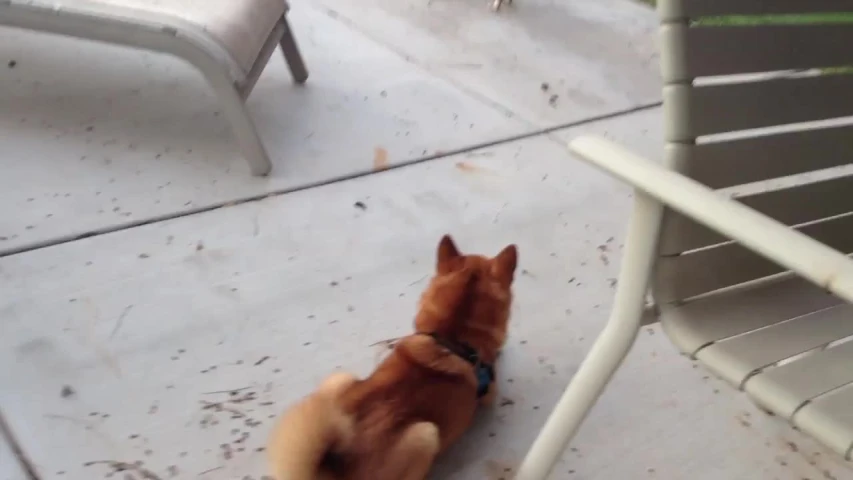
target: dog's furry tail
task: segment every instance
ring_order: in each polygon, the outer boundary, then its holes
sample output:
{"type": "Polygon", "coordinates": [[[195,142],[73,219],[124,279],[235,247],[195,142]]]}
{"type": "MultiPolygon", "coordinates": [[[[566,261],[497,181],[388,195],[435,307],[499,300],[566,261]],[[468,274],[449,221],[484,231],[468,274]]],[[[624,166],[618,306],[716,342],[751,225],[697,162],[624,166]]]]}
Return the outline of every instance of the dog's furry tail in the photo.
{"type": "Polygon", "coordinates": [[[321,474],[323,460],[328,454],[341,452],[347,449],[353,436],[353,420],[338,406],[334,392],[320,390],[294,406],[282,417],[272,434],[267,447],[271,470],[277,480],[315,480],[329,477],[321,474]]]}

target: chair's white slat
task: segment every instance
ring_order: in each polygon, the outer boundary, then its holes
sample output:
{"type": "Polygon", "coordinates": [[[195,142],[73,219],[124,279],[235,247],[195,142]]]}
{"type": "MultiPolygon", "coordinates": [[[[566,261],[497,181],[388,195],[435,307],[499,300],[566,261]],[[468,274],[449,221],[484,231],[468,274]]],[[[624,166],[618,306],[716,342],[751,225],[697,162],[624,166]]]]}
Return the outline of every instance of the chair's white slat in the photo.
{"type": "Polygon", "coordinates": [[[678,48],[663,48],[661,55],[662,74],[665,82],[679,82],[699,77],[810,68],[844,66],[853,64],[853,51],[849,47],[853,42],[853,25],[776,25],[744,27],[740,26],[723,27],[719,26],[692,27],[682,24],[662,26],[660,33],[662,45],[679,45],[678,48]]]}
{"type": "Polygon", "coordinates": [[[794,417],[793,423],[802,430],[816,438],[849,460],[851,460],[851,449],[853,449],[853,383],[820,397],[803,407],[794,417]]]}
{"type": "Polygon", "coordinates": [[[739,388],[751,373],[794,356],[822,346],[853,334],[853,305],[842,305],[785,321],[729,339],[724,339],[700,350],[695,356],[722,378],[739,388]]]}
{"type": "Polygon", "coordinates": [[[797,277],[790,277],[780,281],[768,282],[756,287],[713,295],[681,305],[659,304],[661,323],[667,334],[681,351],[692,356],[704,346],[717,341],[764,327],[791,318],[838,305],[843,301],[804,279],[797,277]]]}
{"type": "Polygon", "coordinates": [[[743,15],[815,13],[824,12],[841,12],[853,10],[853,0],[658,0],[658,10],[661,17],[665,21],[681,19],[686,17],[693,18],[739,14],[743,15]]]}
{"type": "Polygon", "coordinates": [[[812,399],[838,387],[853,382],[853,342],[847,342],[807,356],[799,360],[765,370],[747,380],[743,389],[759,404],[770,411],[789,420],[799,408],[812,399]]]}
{"type": "Polygon", "coordinates": [[[664,87],[665,140],[673,142],[689,142],[704,135],[738,131],[773,126],[844,117],[853,115],[853,75],[821,75],[801,78],[779,78],[763,81],[695,86],[683,85],[669,85],[664,87]]]}
{"type": "MultiPolygon", "coordinates": [[[[659,302],[672,302],[783,272],[784,268],[736,243],[729,243],[722,245],[671,257],[663,257],[659,260],[655,278],[655,292],[659,302]]],[[[853,251],[853,215],[848,215],[796,228],[804,233],[832,248],[845,253],[853,251]]]]}
{"type": "Polygon", "coordinates": [[[666,144],[665,151],[667,164],[676,166],[680,172],[712,188],[723,188],[853,163],[853,124],[832,127],[780,133],[696,144],[666,144]]]}
{"type": "MultiPolygon", "coordinates": [[[[853,304],[853,261],[833,247],[765,216],[731,199],[720,198],[714,191],[680,174],[641,157],[611,142],[597,137],[585,136],[571,142],[571,150],[593,165],[632,185],[640,192],[683,214],[696,219],[750,249],[822,287],[853,304]]],[[[820,232],[827,224],[836,229],[841,218],[809,226],[820,232]]],[[[671,283],[655,281],[656,287],[672,288],[671,283]]],[[[839,237],[852,235],[853,229],[849,229],[839,237]]],[[[832,238],[836,235],[822,235],[822,238],[832,238]]]]}
{"type": "MultiPolygon", "coordinates": [[[[823,218],[841,215],[853,211],[853,176],[845,176],[783,189],[765,192],[738,198],[745,205],[788,225],[796,225],[814,221],[823,218]]],[[[674,255],[690,250],[727,242],[727,238],[675,212],[669,211],[663,226],[660,247],[661,255],[674,255]]]]}

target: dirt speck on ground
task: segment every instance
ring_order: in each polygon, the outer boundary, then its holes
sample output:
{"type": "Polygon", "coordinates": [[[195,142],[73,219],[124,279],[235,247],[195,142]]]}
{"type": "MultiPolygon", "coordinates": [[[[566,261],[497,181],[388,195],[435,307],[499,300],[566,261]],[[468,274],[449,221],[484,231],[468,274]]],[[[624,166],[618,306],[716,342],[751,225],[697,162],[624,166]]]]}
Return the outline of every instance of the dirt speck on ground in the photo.
{"type": "Polygon", "coordinates": [[[486,475],[489,480],[509,480],[512,476],[513,466],[505,461],[490,459],[485,461],[484,468],[486,475]]]}
{"type": "Polygon", "coordinates": [[[69,398],[75,395],[76,391],[69,385],[64,385],[61,390],[60,394],[62,398],[69,398]]]}
{"type": "Polygon", "coordinates": [[[367,206],[364,202],[360,201],[356,201],[353,205],[354,207],[359,209],[363,211],[365,211],[367,210],[367,206]]]}
{"type": "Polygon", "coordinates": [[[374,171],[379,171],[387,169],[389,165],[388,157],[388,153],[386,149],[382,147],[375,147],[374,152],[373,167],[374,171]]]}
{"type": "Polygon", "coordinates": [[[90,467],[98,465],[104,465],[111,469],[111,472],[107,476],[113,476],[118,473],[125,473],[125,478],[128,478],[128,475],[137,474],[142,480],[162,480],[162,478],[149,469],[143,467],[141,461],[137,461],[132,463],[120,461],[114,461],[108,460],[106,461],[92,461],[82,464],[86,467],[90,467]]]}

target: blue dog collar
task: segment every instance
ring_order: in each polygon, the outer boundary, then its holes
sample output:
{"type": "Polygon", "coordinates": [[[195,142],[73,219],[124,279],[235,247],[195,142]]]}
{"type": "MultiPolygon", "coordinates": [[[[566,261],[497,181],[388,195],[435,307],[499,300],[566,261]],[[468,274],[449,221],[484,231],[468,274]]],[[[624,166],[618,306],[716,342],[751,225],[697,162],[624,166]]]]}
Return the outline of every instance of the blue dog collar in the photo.
{"type": "Polygon", "coordinates": [[[477,383],[477,398],[481,398],[487,394],[490,386],[495,380],[495,375],[493,366],[482,362],[479,355],[475,349],[466,343],[453,341],[446,338],[442,337],[435,333],[426,333],[425,335],[432,337],[437,343],[448,350],[472,365],[477,383]]]}

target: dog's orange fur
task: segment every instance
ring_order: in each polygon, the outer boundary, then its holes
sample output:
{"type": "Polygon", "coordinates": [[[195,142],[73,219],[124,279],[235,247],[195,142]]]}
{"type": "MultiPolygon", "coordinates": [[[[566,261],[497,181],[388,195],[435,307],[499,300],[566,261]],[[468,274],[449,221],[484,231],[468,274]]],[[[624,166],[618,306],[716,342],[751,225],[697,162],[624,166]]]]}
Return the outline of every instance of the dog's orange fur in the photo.
{"type": "Polygon", "coordinates": [[[461,255],[448,235],[439,242],[436,272],[422,297],[415,321],[415,333],[400,340],[389,355],[367,379],[360,380],[349,374],[338,373],[328,377],[316,391],[286,412],[273,432],[268,448],[273,474],[280,480],[421,480],[425,478],[436,456],[461,436],[471,423],[479,403],[490,404],[495,395],[494,382],[485,396],[477,398],[477,382],[472,365],[440,345],[426,333],[434,333],[444,338],[474,346],[484,363],[494,364],[506,337],[512,297],[511,287],[517,262],[517,250],[513,244],[493,258],[476,255],[461,255]]]}

